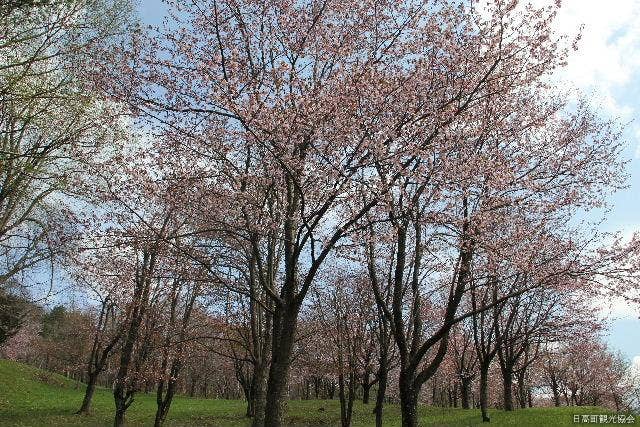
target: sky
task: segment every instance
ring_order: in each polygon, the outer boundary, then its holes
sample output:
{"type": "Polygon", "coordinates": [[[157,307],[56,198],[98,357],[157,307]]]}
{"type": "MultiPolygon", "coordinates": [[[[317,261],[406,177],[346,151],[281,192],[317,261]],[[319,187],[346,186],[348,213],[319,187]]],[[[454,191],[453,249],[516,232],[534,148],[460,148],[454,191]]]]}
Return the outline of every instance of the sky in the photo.
{"type": "MultiPolygon", "coordinates": [[[[601,226],[602,231],[619,231],[628,237],[635,231],[640,231],[640,25],[640,0],[564,0],[555,23],[558,32],[574,36],[582,29],[582,36],[578,45],[579,49],[569,57],[567,67],[559,72],[558,79],[569,85],[574,86],[587,95],[603,117],[615,118],[626,127],[622,136],[626,144],[623,156],[629,161],[627,170],[629,177],[626,188],[609,197],[610,207],[601,226]]],[[[640,369],[640,322],[638,311],[629,307],[622,301],[603,301],[594,302],[604,307],[603,316],[609,317],[610,327],[606,339],[611,349],[621,352],[640,369]]],[[[160,25],[167,9],[160,0],[138,0],[138,11],[143,22],[152,25],[160,25]]],[[[532,0],[537,5],[547,4],[552,0],[532,0]]]]}
{"type": "MultiPolygon", "coordinates": [[[[601,228],[606,231],[620,231],[627,237],[635,231],[640,231],[640,111],[640,0],[618,0],[606,2],[599,0],[564,0],[556,22],[557,31],[574,34],[583,26],[579,49],[571,55],[561,78],[588,94],[603,116],[616,118],[626,126],[623,136],[626,146],[623,156],[629,159],[627,188],[609,197],[610,209],[601,228]]],[[[618,301],[604,311],[612,318],[607,339],[610,347],[621,352],[640,368],[640,326],[639,313],[622,302],[618,301]]],[[[609,305],[607,301],[602,301],[603,306],[609,305]]]]}

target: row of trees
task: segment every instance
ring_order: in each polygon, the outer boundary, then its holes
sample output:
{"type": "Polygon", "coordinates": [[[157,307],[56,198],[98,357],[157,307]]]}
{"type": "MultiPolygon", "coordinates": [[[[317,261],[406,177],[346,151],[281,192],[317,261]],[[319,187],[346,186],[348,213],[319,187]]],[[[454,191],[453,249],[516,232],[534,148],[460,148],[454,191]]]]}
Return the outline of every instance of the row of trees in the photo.
{"type": "MultiPolygon", "coordinates": [[[[158,406],[155,425],[162,425],[176,392],[208,393],[211,386],[229,398],[243,391],[254,426],[281,426],[288,396],[338,396],[343,426],[350,425],[353,402],[359,395],[367,402],[374,389],[377,426],[389,397],[399,400],[404,426],[417,426],[417,406],[429,384],[432,402],[480,406],[485,422],[492,402],[492,372],[501,374],[504,409],[531,404],[539,387],[549,384],[555,402],[629,404],[619,382],[624,373],[615,357],[593,344],[594,318],[574,311],[603,290],[627,291],[634,285],[636,245],[610,244],[588,224],[576,224],[580,213],[603,205],[606,195],[624,183],[617,125],[598,116],[585,100],[551,83],[554,71],[563,65],[573,41],[550,30],[558,5],[536,8],[514,1],[494,0],[481,10],[473,2],[415,1],[270,2],[201,0],[189,5],[175,5],[167,25],[145,32],[129,22],[129,6],[122,2],[76,0],[60,3],[17,1],[1,7],[2,31],[2,141],[0,205],[1,284],[14,296],[37,276],[44,261],[61,266],[91,307],[91,337],[86,343],[86,395],[79,412],[88,412],[96,385],[103,380],[113,387],[116,426],[121,426],[137,391],[155,389],[158,406]],[[589,346],[611,377],[608,392],[580,380],[576,358],[562,362],[551,356],[574,344],[589,346]]],[[[19,327],[3,336],[17,338],[19,327]]]]}
{"type": "MultiPolygon", "coordinates": [[[[558,336],[558,332],[538,331],[523,353],[517,357],[511,370],[504,370],[509,360],[498,355],[489,367],[487,379],[483,379],[473,322],[459,324],[452,332],[449,351],[435,375],[427,381],[419,397],[421,402],[432,405],[484,409],[481,397],[484,393],[488,406],[512,410],[518,407],[574,405],[604,406],[618,412],[638,407],[638,372],[631,369],[624,358],[607,350],[596,334],[558,336]]],[[[340,399],[343,424],[348,426],[355,399],[369,405],[380,423],[384,405],[399,402],[399,359],[396,351],[380,346],[375,313],[367,314],[373,307],[362,300],[345,299],[349,292],[342,283],[337,294],[314,302],[300,320],[304,336],[300,338],[292,366],[288,399],[340,399]],[[345,303],[360,315],[356,318],[344,316],[345,303]]],[[[202,335],[191,341],[168,342],[166,332],[170,327],[161,311],[151,310],[160,317],[155,324],[162,326],[154,331],[145,331],[144,339],[150,342],[147,353],[136,354],[135,391],[142,393],[155,393],[158,398],[158,425],[166,417],[171,401],[166,395],[180,394],[209,398],[242,399],[247,400],[247,417],[255,414],[255,398],[252,386],[252,362],[245,350],[251,344],[246,341],[247,323],[230,323],[224,318],[208,321],[209,329],[219,333],[216,337],[202,335]]],[[[109,341],[100,332],[113,337],[118,332],[114,326],[98,331],[104,313],[93,310],[58,306],[48,311],[33,307],[28,322],[0,350],[3,356],[24,361],[41,368],[60,372],[77,381],[77,387],[87,387],[81,412],[89,412],[94,386],[112,387],[119,373],[118,354],[123,348],[115,347],[97,376],[96,347],[109,341]]],[[[527,337],[514,341],[504,340],[498,353],[511,354],[527,337]]],[[[191,329],[208,316],[201,312],[192,320],[191,329]]]]}

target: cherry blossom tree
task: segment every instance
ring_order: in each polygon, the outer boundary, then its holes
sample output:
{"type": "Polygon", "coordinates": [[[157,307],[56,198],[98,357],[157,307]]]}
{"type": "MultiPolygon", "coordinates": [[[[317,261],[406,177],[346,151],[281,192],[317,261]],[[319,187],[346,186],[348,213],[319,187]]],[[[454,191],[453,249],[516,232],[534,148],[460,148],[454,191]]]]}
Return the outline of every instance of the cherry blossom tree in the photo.
{"type": "MultiPolygon", "coordinates": [[[[550,30],[558,5],[540,8],[496,0],[479,12],[474,3],[418,0],[401,2],[262,2],[201,0],[189,6],[173,5],[172,24],[150,36],[136,34],[124,50],[111,49],[95,64],[96,84],[114,102],[125,104],[160,138],[158,163],[191,170],[190,185],[178,188],[191,194],[186,232],[165,210],[144,222],[147,231],[131,246],[141,254],[145,282],[154,275],[156,256],[179,245],[183,232],[218,252],[231,264],[233,280],[219,280],[249,298],[256,395],[262,396],[262,375],[267,372],[265,398],[256,399],[254,425],[276,426],[282,424],[290,369],[295,355],[299,318],[310,292],[338,257],[366,265],[385,335],[392,336],[399,355],[399,387],[404,426],[417,426],[417,405],[422,385],[436,373],[446,354],[453,325],[470,317],[491,335],[497,330],[495,312],[532,287],[552,286],[557,275],[572,273],[583,244],[570,241],[568,225],[575,211],[601,205],[604,192],[620,183],[619,141],[612,124],[601,120],[585,103],[569,104],[566,94],[549,82],[553,72],[564,63],[570,43],[550,30]],[[572,255],[557,261],[561,252],[572,255]]],[[[486,377],[492,357],[501,349],[501,338],[487,344],[478,364],[486,377]]],[[[135,307],[126,348],[133,348],[143,316],[135,307]]],[[[175,209],[176,192],[160,191],[175,209]]],[[[192,253],[211,271],[216,270],[210,260],[192,253]]],[[[138,296],[147,295],[150,284],[141,284],[138,296]]],[[[135,157],[130,164],[147,166],[135,157]]]]}

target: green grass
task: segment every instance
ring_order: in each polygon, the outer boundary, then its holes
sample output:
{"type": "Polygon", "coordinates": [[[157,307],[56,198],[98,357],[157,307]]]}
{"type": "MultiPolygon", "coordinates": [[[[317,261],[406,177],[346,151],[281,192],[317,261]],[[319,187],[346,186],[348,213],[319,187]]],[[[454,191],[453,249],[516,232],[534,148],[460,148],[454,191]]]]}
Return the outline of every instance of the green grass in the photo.
{"type": "MultiPolygon", "coordinates": [[[[83,385],[56,374],[50,373],[22,364],[0,359],[0,426],[108,426],[112,424],[114,405],[110,390],[98,389],[94,397],[92,414],[88,416],[73,415],[83,398],[83,385]]],[[[201,399],[180,396],[174,399],[166,424],[170,426],[249,426],[250,422],[244,417],[245,403],[241,401],[201,399]]],[[[507,412],[496,410],[489,411],[492,418],[491,426],[573,426],[573,414],[600,414],[609,412],[600,408],[589,407],[563,408],[533,408],[507,412]]],[[[339,404],[337,400],[329,401],[290,401],[286,426],[314,426],[339,425],[339,404]]],[[[420,407],[421,426],[481,426],[479,410],[467,410],[448,408],[420,407]]],[[[127,413],[127,421],[130,426],[152,425],[156,407],[153,395],[139,394],[127,413]]],[[[372,406],[359,403],[355,404],[353,426],[362,427],[373,425],[374,419],[371,413],[372,406]]],[[[388,405],[385,410],[385,426],[400,426],[400,415],[398,405],[388,405]]]]}

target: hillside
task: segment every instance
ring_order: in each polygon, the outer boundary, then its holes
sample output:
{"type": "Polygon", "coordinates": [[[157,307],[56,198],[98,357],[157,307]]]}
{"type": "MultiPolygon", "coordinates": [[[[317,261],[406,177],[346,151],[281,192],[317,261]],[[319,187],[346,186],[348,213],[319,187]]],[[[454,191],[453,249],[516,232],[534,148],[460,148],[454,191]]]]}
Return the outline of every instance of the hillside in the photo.
{"type": "MultiPolygon", "coordinates": [[[[113,399],[110,390],[103,389],[96,392],[92,416],[72,415],[82,400],[83,386],[60,375],[40,370],[30,366],[7,360],[0,360],[0,426],[108,426],[112,424],[113,399]]],[[[218,400],[177,397],[171,409],[166,425],[171,426],[246,426],[250,424],[243,414],[246,405],[241,401],[218,400]]],[[[579,408],[533,408],[507,413],[492,409],[492,426],[573,426],[573,414],[600,414],[609,412],[599,408],[583,407],[579,408]]],[[[289,406],[289,426],[339,425],[339,401],[312,401],[290,401],[289,406]]],[[[481,425],[479,410],[421,407],[420,411],[422,424],[426,426],[462,426],[481,425]]],[[[152,425],[155,408],[155,396],[140,394],[129,410],[127,419],[130,426],[152,425]]],[[[357,404],[355,408],[354,426],[373,426],[372,405],[357,404]]],[[[397,406],[389,405],[386,412],[389,426],[401,425],[397,406]]]]}

